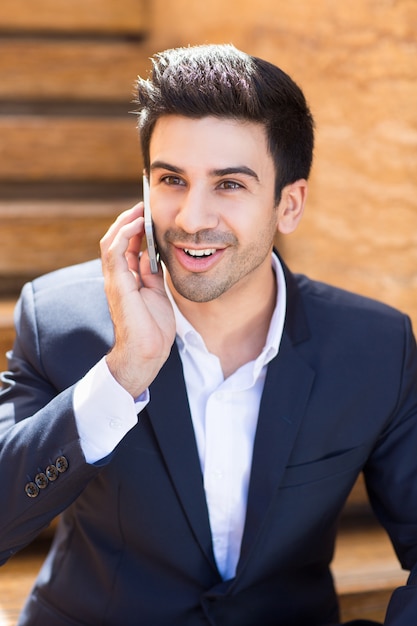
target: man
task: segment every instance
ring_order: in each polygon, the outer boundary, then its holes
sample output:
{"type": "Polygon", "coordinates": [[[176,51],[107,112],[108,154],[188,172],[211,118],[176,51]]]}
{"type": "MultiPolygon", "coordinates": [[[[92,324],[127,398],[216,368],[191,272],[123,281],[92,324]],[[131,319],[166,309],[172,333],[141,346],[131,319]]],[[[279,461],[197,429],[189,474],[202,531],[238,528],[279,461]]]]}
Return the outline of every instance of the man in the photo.
{"type": "Polygon", "coordinates": [[[274,235],[292,233],[303,215],[313,148],[313,121],[301,90],[278,68],[226,45],[170,50],[155,57],[152,78],[138,81],[139,126],[158,249],[164,269],[152,275],[147,251],[141,254],[144,226],[142,203],[120,215],[101,241],[102,273],[98,261],[59,271],[25,285],[16,313],[16,338],[1,398],[1,518],[0,549],[3,562],[29,541],[57,515],[62,513],[53,546],[19,621],[23,625],[266,626],[322,626],[337,623],[340,615],[329,569],[340,512],[360,471],[364,471],[373,508],[390,535],[403,566],[413,571],[407,586],[394,592],[386,620],[387,626],[412,626],[417,620],[417,353],[408,318],[383,305],[292,274],[273,250],[274,235]]]}

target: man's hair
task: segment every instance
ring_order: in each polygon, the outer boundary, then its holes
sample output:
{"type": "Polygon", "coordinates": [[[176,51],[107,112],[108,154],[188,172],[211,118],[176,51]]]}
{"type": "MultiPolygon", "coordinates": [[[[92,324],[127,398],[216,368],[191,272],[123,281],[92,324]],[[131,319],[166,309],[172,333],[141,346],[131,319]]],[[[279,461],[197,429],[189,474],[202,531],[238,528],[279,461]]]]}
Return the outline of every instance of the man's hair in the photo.
{"type": "Polygon", "coordinates": [[[274,161],[276,174],[275,187],[275,199],[279,201],[283,187],[302,178],[307,179],[311,170],[314,140],[314,121],[302,91],[286,73],[276,66],[264,60],[249,55],[228,44],[220,45],[215,44],[172,49],[156,54],[152,59],[153,69],[148,79],[138,78],[137,85],[138,123],[145,169],[149,171],[150,162],[149,149],[152,133],[156,122],[161,116],[173,114],[196,119],[209,116],[262,123],[266,130],[269,150],[274,161]]]}

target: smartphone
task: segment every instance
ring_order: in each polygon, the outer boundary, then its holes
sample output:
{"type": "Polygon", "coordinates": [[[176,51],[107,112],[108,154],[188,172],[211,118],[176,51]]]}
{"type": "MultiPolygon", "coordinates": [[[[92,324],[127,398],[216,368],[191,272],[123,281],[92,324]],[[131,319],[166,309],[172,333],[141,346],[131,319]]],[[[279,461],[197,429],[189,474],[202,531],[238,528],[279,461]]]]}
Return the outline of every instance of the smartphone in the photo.
{"type": "Polygon", "coordinates": [[[147,177],[144,174],[143,179],[143,190],[144,212],[144,223],[145,235],[147,243],[151,272],[155,274],[158,273],[158,257],[151,214],[149,184],[147,177]]]}

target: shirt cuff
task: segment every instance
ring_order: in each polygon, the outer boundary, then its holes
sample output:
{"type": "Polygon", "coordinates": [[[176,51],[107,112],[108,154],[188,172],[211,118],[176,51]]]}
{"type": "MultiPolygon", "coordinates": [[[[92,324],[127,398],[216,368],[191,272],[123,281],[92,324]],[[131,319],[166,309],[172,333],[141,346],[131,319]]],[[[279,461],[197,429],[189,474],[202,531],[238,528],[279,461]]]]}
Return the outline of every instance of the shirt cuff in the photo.
{"type": "Polygon", "coordinates": [[[107,456],[111,453],[133,426],[137,425],[137,416],[149,402],[149,392],[148,388],[136,401],[115,379],[109,370],[104,357],[75,385],[73,397],[73,408],[82,450],[87,462],[93,464],[107,456]]]}

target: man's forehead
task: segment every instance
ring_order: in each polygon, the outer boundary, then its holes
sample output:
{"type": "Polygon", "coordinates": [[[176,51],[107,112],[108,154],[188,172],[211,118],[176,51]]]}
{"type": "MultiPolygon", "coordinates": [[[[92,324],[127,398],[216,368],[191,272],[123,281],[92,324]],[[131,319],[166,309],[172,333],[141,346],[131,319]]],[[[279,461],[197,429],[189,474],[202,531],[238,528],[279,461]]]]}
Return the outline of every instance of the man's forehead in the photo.
{"type": "Polygon", "coordinates": [[[240,131],[244,132],[250,129],[264,135],[267,138],[266,126],[262,123],[245,119],[241,119],[237,117],[223,117],[210,115],[198,117],[192,117],[176,114],[166,114],[159,117],[156,121],[152,130],[151,139],[156,135],[162,126],[164,129],[175,126],[179,128],[193,128],[206,126],[211,128],[220,127],[224,129],[228,128],[233,129],[238,132],[240,131]]]}
{"type": "Polygon", "coordinates": [[[228,118],[219,118],[210,116],[199,118],[191,118],[175,115],[167,115],[159,118],[155,125],[150,143],[150,152],[151,170],[160,169],[168,169],[179,174],[185,170],[198,164],[204,164],[206,169],[217,175],[240,172],[241,174],[256,177],[258,169],[257,164],[260,159],[269,158],[269,153],[265,128],[258,123],[228,118]]]}

